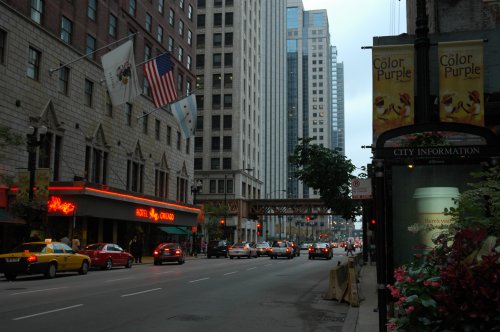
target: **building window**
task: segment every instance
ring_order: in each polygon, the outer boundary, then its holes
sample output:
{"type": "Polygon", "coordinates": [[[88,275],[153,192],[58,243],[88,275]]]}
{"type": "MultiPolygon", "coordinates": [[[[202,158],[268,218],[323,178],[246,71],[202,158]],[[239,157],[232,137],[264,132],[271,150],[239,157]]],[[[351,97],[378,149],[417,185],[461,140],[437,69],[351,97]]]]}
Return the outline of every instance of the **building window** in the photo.
{"type": "Polygon", "coordinates": [[[232,108],[232,94],[224,94],[224,108],[232,108]]]}
{"type": "Polygon", "coordinates": [[[144,168],[144,164],[141,162],[129,159],[127,162],[127,190],[143,193],[144,168]]]}
{"type": "Polygon", "coordinates": [[[155,172],[155,196],[164,198],[168,198],[168,192],[169,182],[168,180],[169,176],[165,169],[156,169],[155,172]]]}
{"type": "Polygon", "coordinates": [[[233,78],[232,73],[226,73],[228,74],[224,74],[224,88],[232,88],[232,86],[233,78]]]}
{"type": "Polygon", "coordinates": [[[220,130],[220,119],[221,121],[220,115],[213,115],[212,118],[212,130],[220,130]]]}
{"type": "Polygon", "coordinates": [[[149,115],[145,112],[143,112],[142,120],[143,134],[148,134],[148,119],[149,115]]]}
{"type": "Polygon", "coordinates": [[[88,0],[87,13],[88,18],[89,18],[94,21],[96,20],[97,5],[97,1],[95,0],[88,0]]]}
{"type": "Polygon", "coordinates": [[[214,13],[214,27],[221,27],[222,25],[222,13],[214,13]]]}
{"type": "Polygon", "coordinates": [[[159,13],[163,14],[164,12],[164,0],[159,0],[158,3],[158,9],[159,13]]]}
{"type": "Polygon", "coordinates": [[[109,156],[108,152],[102,150],[91,146],[86,146],[85,167],[85,172],[87,181],[95,183],[107,184],[108,171],[108,162],[109,156]]]}
{"type": "Polygon", "coordinates": [[[109,35],[115,38],[116,38],[117,34],[117,17],[111,14],[109,16],[109,24],[108,31],[109,35]]]}
{"type": "Polygon", "coordinates": [[[144,60],[146,61],[150,59],[151,59],[152,55],[152,51],[150,46],[149,45],[145,45],[144,50],[144,60]]]}
{"type": "Polygon", "coordinates": [[[131,126],[132,124],[132,117],[133,105],[130,103],[126,103],[126,125],[131,126]]]}
{"type": "Polygon", "coordinates": [[[156,119],[155,120],[155,137],[158,142],[160,139],[160,134],[161,124],[160,120],[156,119]]]}
{"type": "Polygon", "coordinates": [[[216,152],[220,151],[220,137],[212,137],[211,140],[211,150],[212,152],[216,152]]]}
{"type": "Polygon", "coordinates": [[[171,146],[172,138],[172,128],[169,126],[167,126],[166,138],[166,142],[168,146],[171,146]]]}
{"type": "Polygon", "coordinates": [[[204,117],[200,115],[198,117],[197,115],[196,130],[197,131],[203,131],[203,127],[204,117]]]}
{"type": "Polygon", "coordinates": [[[220,159],[218,158],[211,158],[211,169],[214,170],[219,170],[220,168],[220,159]]]}
{"type": "Polygon", "coordinates": [[[72,22],[67,18],[63,16],[62,15],[61,22],[61,34],[60,36],[63,41],[69,44],[71,44],[72,38],[72,22]]]}
{"type": "Polygon", "coordinates": [[[179,0],[179,7],[182,9],[184,9],[184,0],[179,0]]]}
{"type": "MultiPolygon", "coordinates": [[[[204,61],[205,57],[205,55],[203,54],[197,54],[196,57],[196,68],[203,69],[205,65],[204,61]]],[[[198,75],[201,76],[203,75],[198,75]]]]}
{"type": "Polygon", "coordinates": [[[213,56],[213,67],[220,67],[221,65],[221,53],[214,53],[213,56]]]}
{"type": "Polygon", "coordinates": [[[146,13],[145,27],[148,32],[151,32],[152,30],[152,16],[150,14],[146,13]]]}
{"type": "Polygon", "coordinates": [[[184,24],[182,20],[179,20],[178,28],[178,32],[179,36],[184,36],[184,24]]]}
{"type": "MultiPolygon", "coordinates": [[[[69,91],[69,68],[67,67],[62,67],[59,71],[59,92],[67,96],[69,91]]],[[[62,63],[61,66],[63,65],[62,63]]]]}
{"type": "Polygon", "coordinates": [[[184,77],[183,77],[182,73],[180,73],[178,74],[177,85],[177,89],[178,91],[182,91],[184,77]]]}
{"type": "Polygon", "coordinates": [[[215,33],[213,36],[213,47],[222,47],[222,34],[220,33],[215,33]]]}
{"type": "Polygon", "coordinates": [[[188,5],[188,10],[187,15],[189,20],[192,21],[193,15],[193,7],[190,5],[188,5]]]}
{"type": "Polygon", "coordinates": [[[93,89],[94,83],[91,81],[87,79],[85,79],[85,92],[84,90],[85,98],[85,105],[89,107],[92,107],[93,99],[93,89]]]}
{"type": "Polygon", "coordinates": [[[135,17],[136,13],[136,0],[129,0],[129,9],[128,11],[130,15],[135,17]]]}
{"type": "Polygon", "coordinates": [[[169,52],[173,52],[174,46],[174,41],[172,37],[170,35],[168,38],[168,50],[169,52]]]}
{"type": "Polygon", "coordinates": [[[190,94],[190,93],[192,90],[192,85],[191,81],[187,80],[186,81],[186,93],[189,94],[190,94]]]}
{"type": "Polygon", "coordinates": [[[218,180],[218,193],[222,194],[223,193],[224,193],[225,188],[224,184],[225,186],[224,180],[218,180]]]}
{"type": "Polygon", "coordinates": [[[197,28],[201,29],[205,28],[205,14],[201,14],[197,15],[197,28]]]}
{"type": "Polygon", "coordinates": [[[86,52],[87,58],[93,60],[94,58],[94,54],[96,47],[96,39],[92,36],[89,34],[87,34],[86,41],[86,52]]]}
{"type": "Polygon", "coordinates": [[[225,37],[224,43],[225,41],[225,46],[233,46],[233,33],[231,32],[227,33],[225,33],[224,39],[225,37]]]}
{"type": "Polygon", "coordinates": [[[188,156],[190,152],[190,138],[187,138],[186,141],[185,152],[188,156]]]}
{"type": "Polygon", "coordinates": [[[168,21],[171,27],[172,26],[173,28],[175,21],[175,13],[171,7],[169,10],[169,16],[168,21]]]}
{"type": "Polygon", "coordinates": [[[192,34],[191,30],[188,30],[187,37],[187,41],[188,45],[192,45],[192,34]]]}
{"type": "Polygon", "coordinates": [[[197,7],[200,8],[205,8],[206,6],[206,0],[198,0],[197,3],[197,7]]]}
{"type": "Polygon", "coordinates": [[[190,55],[188,55],[186,61],[186,68],[189,70],[191,70],[192,66],[192,59],[190,55]]]}
{"type": "Polygon", "coordinates": [[[158,24],[157,31],[157,41],[160,43],[164,42],[163,41],[163,27],[159,25],[158,24]]]}
{"type": "Polygon", "coordinates": [[[62,138],[61,136],[55,135],[51,132],[47,132],[44,138],[42,143],[39,148],[38,168],[52,168],[52,180],[55,181],[59,180],[60,166],[61,157],[62,138]]]}
{"type": "Polygon", "coordinates": [[[178,49],[178,60],[181,64],[183,61],[183,49],[184,48],[180,47],[178,49]]]}
{"type": "Polygon", "coordinates": [[[220,89],[221,87],[221,74],[214,74],[213,77],[212,82],[212,86],[213,88],[220,89]]]}
{"type": "Polygon", "coordinates": [[[224,130],[228,130],[232,129],[232,115],[224,115],[223,120],[223,128],[224,130]]]}
{"type": "Polygon", "coordinates": [[[200,49],[204,49],[205,47],[205,34],[198,34],[197,37],[197,41],[196,39],[197,44],[197,48],[200,49]]]}
{"type": "Polygon", "coordinates": [[[232,12],[229,12],[225,13],[225,25],[226,27],[231,26],[233,26],[233,14],[232,12]]]}
{"type": "Polygon", "coordinates": [[[202,170],[203,168],[203,158],[194,158],[194,170],[202,170]]]}
{"type": "Polygon", "coordinates": [[[42,0],[31,0],[31,19],[36,22],[36,23],[41,24],[43,17],[44,1],[42,0]]]}
{"type": "Polygon", "coordinates": [[[39,51],[31,47],[30,46],[29,51],[27,70],[27,76],[33,79],[38,81],[39,79],[40,68],[41,54],[39,51]]]}
{"type": "Polygon", "coordinates": [[[217,184],[216,180],[210,180],[209,185],[209,192],[213,194],[214,193],[216,193],[217,184]]]}
{"type": "Polygon", "coordinates": [[[224,170],[228,170],[232,169],[232,158],[223,158],[223,168],[224,170]]]}
{"type": "Polygon", "coordinates": [[[219,95],[213,95],[212,98],[212,108],[215,109],[220,109],[221,107],[221,96],[219,95]]]}
{"type": "Polygon", "coordinates": [[[181,148],[181,134],[178,130],[177,133],[177,150],[179,150],[180,152],[181,148]]]}
{"type": "Polygon", "coordinates": [[[5,52],[7,40],[7,32],[1,29],[0,30],[0,64],[4,64],[5,62],[5,52]]]}
{"type": "Polygon", "coordinates": [[[203,152],[203,137],[195,137],[195,141],[194,150],[196,152],[203,152]]]}
{"type": "Polygon", "coordinates": [[[113,117],[113,107],[110,96],[108,91],[106,91],[106,106],[105,104],[106,109],[106,113],[109,117],[113,117]]]}
{"type": "Polygon", "coordinates": [[[231,53],[224,53],[224,66],[227,67],[231,67],[233,63],[233,54],[231,53]]]}
{"type": "Polygon", "coordinates": [[[214,7],[222,7],[223,0],[214,0],[214,7]]]}
{"type": "Polygon", "coordinates": [[[226,6],[233,6],[234,2],[233,0],[226,0],[226,6]]]}
{"type": "MultiPolygon", "coordinates": [[[[199,89],[203,89],[204,87],[204,75],[197,75],[196,78],[196,88],[199,89]]],[[[199,107],[200,105],[197,98],[197,106],[199,107]]],[[[197,97],[199,96],[198,94],[197,97]]]]}
{"type": "Polygon", "coordinates": [[[200,95],[196,95],[197,109],[199,110],[203,110],[204,108],[204,96],[199,94],[200,95]]]}
{"type": "Polygon", "coordinates": [[[230,136],[224,136],[223,139],[223,150],[226,151],[231,151],[232,149],[232,137],[230,136]]]}

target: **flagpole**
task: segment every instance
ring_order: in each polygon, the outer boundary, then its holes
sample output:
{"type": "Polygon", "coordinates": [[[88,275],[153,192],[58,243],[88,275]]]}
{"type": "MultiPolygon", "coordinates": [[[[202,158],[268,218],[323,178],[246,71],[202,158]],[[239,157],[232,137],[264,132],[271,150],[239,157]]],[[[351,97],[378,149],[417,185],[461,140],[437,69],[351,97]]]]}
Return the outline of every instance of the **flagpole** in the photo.
{"type": "Polygon", "coordinates": [[[84,55],[57,68],[53,69],[49,69],[49,74],[52,75],[54,71],[55,72],[63,68],[88,56],[104,49],[112,45],[122,41],[126,39],[129,39],[134,37],[139,33],[135,33],[130,35],[113,42],[102,47],[98,49],[84,55]]]}
{"type": "Polygon", "coordinates": [[[150,111],[151,112],[144,113],[144,114],[137,117],[137,119],[140,119],[151,114],[156,111],[161,109],[166,106],[169,106],[174,103],[180,100],[181,99],[185,98],[197,91],[200,89],[196,89],[191,91],[185,95],[184,95],[180,98],[179,98],[174,102],[163,106],[159,108],[156,108],[150,111]]]}

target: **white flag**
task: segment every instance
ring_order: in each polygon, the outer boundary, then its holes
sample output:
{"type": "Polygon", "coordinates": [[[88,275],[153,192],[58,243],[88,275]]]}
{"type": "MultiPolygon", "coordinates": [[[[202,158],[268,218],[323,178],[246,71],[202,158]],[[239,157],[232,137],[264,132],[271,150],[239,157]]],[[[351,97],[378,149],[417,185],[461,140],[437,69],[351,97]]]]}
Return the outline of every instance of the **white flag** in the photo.
{"type": "Polygon", "coordinates": [[[189,138],[194,131],[196,127],[197,113],[197,108],[195,95],[192,94],[177,102],[170,105],[173,113],[178,122],[181,129],[181,134],[184,139],[189,138]]]}
{"type": "Polygon", "coordinates": [[[102,62],[107,88],[113,105],[117,106],[130,101],[140,94],[134,57],[133,44],[132,40],[130,40],[102,56],[102,62]]]}

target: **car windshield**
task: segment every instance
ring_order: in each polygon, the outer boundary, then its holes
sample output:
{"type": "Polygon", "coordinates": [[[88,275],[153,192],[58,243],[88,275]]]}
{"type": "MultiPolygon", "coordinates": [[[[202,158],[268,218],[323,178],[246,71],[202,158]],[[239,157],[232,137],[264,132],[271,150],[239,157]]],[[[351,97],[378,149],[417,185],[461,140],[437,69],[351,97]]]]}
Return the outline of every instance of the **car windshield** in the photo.
{"type": "Polygon", "coordinates": [[[243,243],[237,243],[233,245],[233,248],[242,248],[246,245],[243,243]]]}
{"type": "Polygon", "coordinates": [[[273,243],[273,247],[285,247],[287,246],[285,242],[279,241],[273,243]]]}
{"type": "Polygon", "coordinates": [[[42,252],[42,253],[46,252],[46,244],[42,244],[38,243],[37,244],[33,243],[26,243],[18,246],[13,249],[12,252],[42,252]]]}
{"type": "Polygon", "coordinates": [[[100,244],[90,244],[85,247],[85,250],[100,250],[102,247],[102,245],[100,244]]]}
{"type": "Polygon", "coordinates": [[[269,246],[266,244],[257,244],[257,248],[265,248],[269,246]]]}

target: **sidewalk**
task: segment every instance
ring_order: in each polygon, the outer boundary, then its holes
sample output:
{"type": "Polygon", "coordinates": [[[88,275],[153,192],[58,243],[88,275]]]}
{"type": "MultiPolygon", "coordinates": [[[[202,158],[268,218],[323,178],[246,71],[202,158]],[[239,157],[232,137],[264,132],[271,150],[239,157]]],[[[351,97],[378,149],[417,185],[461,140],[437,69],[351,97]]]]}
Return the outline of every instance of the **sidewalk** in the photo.
{"type": "Polygon", "coordinates": [[[342,331],[343,332],[373,332],[379,330],[379,318],[377,310],[378,300],[376,274],[376,264],[372,265],[368,263],[362,267],[359,278],[358,291],[360,298],[360,305],[358,308],[350,306],[342,331]]]}

